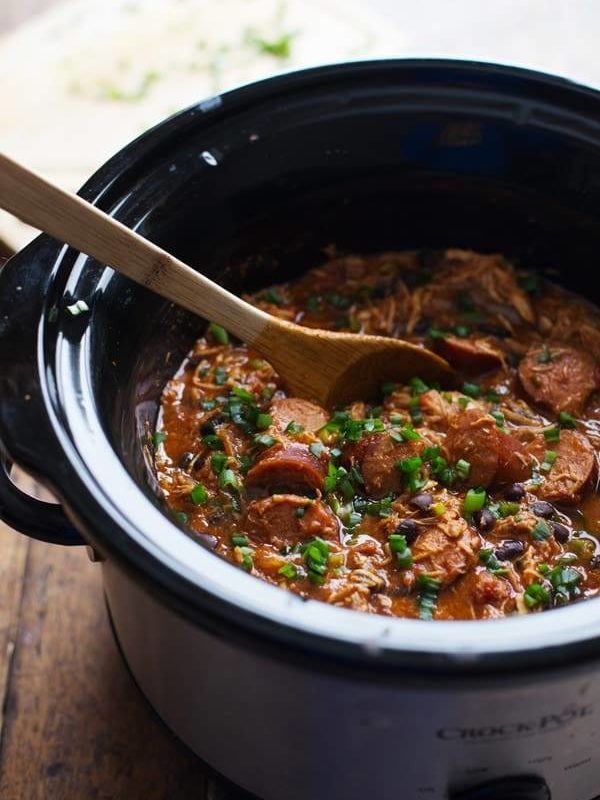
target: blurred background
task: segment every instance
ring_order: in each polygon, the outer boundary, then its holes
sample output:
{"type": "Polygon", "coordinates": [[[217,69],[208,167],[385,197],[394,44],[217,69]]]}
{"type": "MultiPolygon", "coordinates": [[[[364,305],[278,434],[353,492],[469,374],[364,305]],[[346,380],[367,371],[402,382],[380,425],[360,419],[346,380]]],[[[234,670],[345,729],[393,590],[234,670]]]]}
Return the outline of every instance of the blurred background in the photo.
{"type": "MultiPolygon", "coordinates": [[[[319,63],[366,57],[432,55],[501,61],[550,71],[592,84],[600,83],[600,64],[595,57],[600,19],[600,5],[592,0],[451,0],[218,0],[0,0],[0,148],[71,189],[77,189],[96,168],[123,145],[161,119],[190,104],[235,85],[280,71],[319,63]]],[[[0,240],[16,250],[31,238],[33,233],[4,215],[0,216],[0,240]]]]}

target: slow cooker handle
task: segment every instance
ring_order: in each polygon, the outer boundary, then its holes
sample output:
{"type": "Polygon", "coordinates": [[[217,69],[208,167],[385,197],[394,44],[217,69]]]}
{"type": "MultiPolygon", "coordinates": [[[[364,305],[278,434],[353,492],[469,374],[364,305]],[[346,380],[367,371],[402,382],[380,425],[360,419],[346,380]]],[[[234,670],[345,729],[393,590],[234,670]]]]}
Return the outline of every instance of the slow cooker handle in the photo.
{"type": "Polygon", "coordinates": [[[80,545],[85,543],[78,532],[69,522],[60,505],[41,501],[21,491],[13,482],[10,477],[10,470],[13,463],[3,454],[0,458],[0,518],[11,527],[33,538],[50,543],[68,545],[80,545]]]}
{"type": "Polygon", "coordinates": [[[82,545],[86,542],[70,522],[61,506],[38,500],[21,491],[10,479],[10,470],[13,462],[32,474],[47,477],[49,485],[60,466],[60,454],[42,396],[37,354],[39,324],[43,314],[52,265],[61,247],[49,237],[41,236],[5,264],[0,271],[0,518],[13,528],[34,538],[55,544],[82,545]]]}

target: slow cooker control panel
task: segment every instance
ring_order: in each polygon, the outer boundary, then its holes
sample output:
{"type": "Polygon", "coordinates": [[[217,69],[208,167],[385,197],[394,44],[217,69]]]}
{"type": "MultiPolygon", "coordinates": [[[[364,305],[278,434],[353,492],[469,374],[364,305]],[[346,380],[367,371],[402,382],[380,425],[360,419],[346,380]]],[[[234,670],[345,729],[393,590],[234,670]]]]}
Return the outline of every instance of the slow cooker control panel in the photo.
{"type": "Polygon", "coordinates": [[[551,792],[543,779],[536,776],[515,776],[491,781],[450,795],[449,800],[551,800],[551,792]]]}

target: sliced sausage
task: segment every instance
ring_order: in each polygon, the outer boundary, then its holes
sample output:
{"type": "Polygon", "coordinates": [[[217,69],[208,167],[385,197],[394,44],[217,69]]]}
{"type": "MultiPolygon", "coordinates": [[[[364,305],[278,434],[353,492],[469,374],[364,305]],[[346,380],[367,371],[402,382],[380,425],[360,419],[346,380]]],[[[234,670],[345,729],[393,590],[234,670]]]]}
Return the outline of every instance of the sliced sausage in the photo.
{"type": "Polygon", "coordinates": [[[571,505],[576,503],[595,478],[597,471],[595,451],[587,437],[583,434],[573,430],[562,430],[559,441],[550,445],[544,440],[543,436],[539,436],[528,445],[527,449],[539,462],[543,462],[545,452],[550,449],[554,450],[557,456],[549,471],[543,474],[544,480],[536,490],[538,497],[546,501],[571,505]]]}
{"type": "Polygon", "coordinates": [[[339,523],[332,511],[322,501],[291,494],[281,494],[250,502],[247,507],[245,528],[250,536],[278,547],[291,546],[299,541],[317,536],[326,539],[332,539],[338,536],[339,523]]]}
{"type": "Polygon", "coordinates": [[[423,528],[412,548],[412,553],[415,575],[426,574],[441,581],[445,587],[469,571],[476,564],[481,542],[479,536],[457,512],[449,509],[435,523],[423,528]]]}
{"type": "Polygon", "coordinates": [[[450,336],[435,341],[435,350],[453,366],[461,372],[472,375],[478,374],[500,368],[503,363],[502,353],[483,338],[470,339],[450,336]]]}
{"type": "Polygon", "coordinates": [[[547,345],[530,349],[520,363],[518,369],[519,377],[524,390],[533,401],[550,409],[556,413],[565,411],[577,414],[581,413],[591,393],[600,386],[598,367],[593,357],[588,353],[573,347],[561,345],[547,345]]]}
{"type": "Polygon", "coordinates": [[[359,442],[347,448],[344,455],[346,461],[357,465],[363,477],[365,491],[368,496],[375,498],[379,498],[391,492],[399,492],[402,488],[402,475],[400,471],[395,465],[401,459],[420,454],[424,446],[421,440],[397,443],[386,433],[363,436],[359,442]]]}
{"type": "Polygon", "coordinates": [[[246,480],[247,488],[260,487],[267,488],[272,492],[279,490],[296,491],[317,490],[322,488],[326,472],[326,461],[315,456],[310,452],[307,446],[300,444],[290,444],[285,446],[277,445],[268,449],[248,472],[246,480]]]}
{"type": "Polygon", "coordinates": [[[512,587],[508,581],[485,570],[483,570],[473,575],[471,593],[474,600],[477,604],[484,605],[492,605],[500,609],[513,594],[512,587]]]}
{"type": "Polygon", "coordinates": [[[524,446],[516,437],[498,430],[498,469],[495,478],[495,482],[505,484],[515,483],[529,479],[532,473],[532,458],[524,446]]]}
{"type": "Polygon", "coordinates": [[[465,483],[470,486],[489,486],[493,483],[515,482],[531,476],[531,459],[526,450],[516,438],[500,430],[495,421],[489,414],[479,409],[473,408],[457,414],[452,418],[444,446],[449,460],[452,464],[462,458],[470,463],[470,470],[465,483]]]}
{"type": "Polygon", "coordinates": [[[291,421],[303,427],[305,431],[313,433],[328,423],[329,415],[321,406],[304,399],[291,397],[275,400],[271,403],[270,412],[273,419],[273,423],[282,433],[291,421]]]}

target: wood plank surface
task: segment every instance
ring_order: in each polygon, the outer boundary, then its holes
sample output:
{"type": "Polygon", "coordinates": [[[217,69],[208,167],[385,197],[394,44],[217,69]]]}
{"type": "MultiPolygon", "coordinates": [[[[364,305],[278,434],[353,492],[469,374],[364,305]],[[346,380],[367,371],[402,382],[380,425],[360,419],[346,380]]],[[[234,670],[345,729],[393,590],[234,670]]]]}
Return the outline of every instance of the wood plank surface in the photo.
{"type": "Polygon", "coordinates": [[[11,531],[2,531],[2,544],[12,551],[10,562],[3,556],[4,572],[10,577],[11,622],[0,630],[16,628],[17,636],[9,674],[0,760],[0,796],[5,800],[60,800],[64,798],[170,800],[234,800],[245,795],[209,777],[201,762],[178,743],[154,716],[126,670],[111,633],[103,599],[100,566],[89,562],[83,548],[68,548],[28,542],[11,531]],[[28,553],[21,594],[15,580],[28,553]]]}

